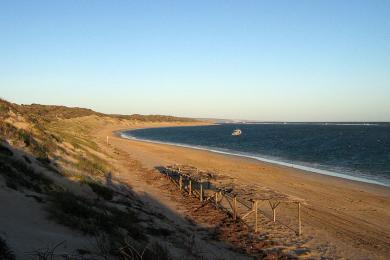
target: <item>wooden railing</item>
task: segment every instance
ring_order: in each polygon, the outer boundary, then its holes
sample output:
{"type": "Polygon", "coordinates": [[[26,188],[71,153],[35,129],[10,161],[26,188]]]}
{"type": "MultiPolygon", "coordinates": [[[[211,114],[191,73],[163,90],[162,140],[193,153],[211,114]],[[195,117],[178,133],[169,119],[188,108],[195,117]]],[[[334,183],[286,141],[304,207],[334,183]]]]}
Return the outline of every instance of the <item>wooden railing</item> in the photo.
{"type": "Polygon", "coordinates": [[[267,217],[265,213],[259,209],[259,203],[267,201],[272,211],[272,217],[270,220],[293,230],[299,237],[302,233],[301,209],[302,203],[298,200],[284,200],[277,197],[269,197],[261,198],[261,194],[252,199],[246,199],[242,198],[232,190],[227,191],[217,187],[210,182],[203,180],[195,175],[196,176],[191,176],[180,170],[180,167],[175,168],[171,166],[160,168],[160,172],[175,185],[176,185],[179,190],[189,195],[198,198],[202,204],[210,203],[214,205],[216,209],[222,210],[230,215],[234,220],[241,221],[249,226],[253,226],[253,231],[258,233],[259,229],[258,220],[260,214],[267,217]],[[280,203],[287,203],[296,205],[296,210],[297,226],[292,227],[281,222],[277,221],[276,209],[282,204],[280,203]],[[249,218],[253,215],[252,222],[249,218]]]}

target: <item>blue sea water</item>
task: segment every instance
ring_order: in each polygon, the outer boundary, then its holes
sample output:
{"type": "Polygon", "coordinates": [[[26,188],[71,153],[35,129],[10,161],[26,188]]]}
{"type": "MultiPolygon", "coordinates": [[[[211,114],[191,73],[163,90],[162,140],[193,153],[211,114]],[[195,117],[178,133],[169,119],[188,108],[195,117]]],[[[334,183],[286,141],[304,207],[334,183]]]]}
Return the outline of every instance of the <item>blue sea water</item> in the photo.
{"type": "Polygon", "coordinates": [[[341,177],[354,180],[390,186],[390,123],[349,124],[345,123],[309,123],[263,124],[225,124],[205,126],[140,129],[122,132],[123,137],[173,144],[224,153],[243,156],[250,158],[271,162],[319,173],[341,177]],[[238,128],[242,130],[242,136],[231,136],[232,131],[238,128]]]}

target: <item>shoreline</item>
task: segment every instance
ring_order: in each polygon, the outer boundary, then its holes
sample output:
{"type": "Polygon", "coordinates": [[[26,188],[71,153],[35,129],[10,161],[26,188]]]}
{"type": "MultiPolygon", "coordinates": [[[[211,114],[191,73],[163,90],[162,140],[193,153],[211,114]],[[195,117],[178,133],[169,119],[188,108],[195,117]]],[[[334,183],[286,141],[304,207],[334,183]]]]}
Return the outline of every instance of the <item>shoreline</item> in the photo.
{"type": "MultiPolygon", "coordinates": [[[[138,129],[159,128],[166,128],[167,126],[158,127],[142,127],[115,131],[114,134],[119,137],[130,140],[135,140],[137,141],[163,145],[168,145],[209,152],[224,155],[237,157],[247,159],[253,160],[257,162],[266,163],[277,166],[280,166],[301,171],[304,174],[312,174],[326,176],[336,178],[338,179],[351,181],[364,184],[377,185],[383,187],[390,188],[390,184],[384,183],[374,180],[331,171],[315,168],[308,166],[291,163],[275,160],[253,155],[226,151],[200,146],[196,146],[184,144],[168,142],[139,138],[130,135],[126,135],[125,132],[133,131],[138,129]]],[[[184,127],[182,126],[168,126],[169,127],[184,127]]]]}
{"type": "MultiPolygon", "coordinates": [[[[118,132],[142,128],[204,125],[211,124],[202,122],[189,124],[173,123],[154,123],[116,124],[101,127],[95,134],[102,144],[106,144],[106,136],[110,137],[110,147],[124,151],[128,157],[138,161],[146,171],[155,171],[160,167],[175,164],[190,165],[202,170],[213,172],[226,177],[236,184],[242,187],[246,185],[258,185],[267,189],[301,199],[306,202],[302,209],[303,234],[308,239],[306,245],[310,248],[321,248],[325,251],[332,248],[326,255],[335,258],[342,256],[351,259],[381,259],[390,254],[390,227],[387,222],[390,217],[390,189],[384,186],[345,179],[326,175],[309,173],[298,169],[270,163],[248,158],[165,144],[160,144],[119,137],[118,132]]],[[[295,208],[281,205],[277,212],[280,219],[287,214],[296,214],[295,208]]]]}

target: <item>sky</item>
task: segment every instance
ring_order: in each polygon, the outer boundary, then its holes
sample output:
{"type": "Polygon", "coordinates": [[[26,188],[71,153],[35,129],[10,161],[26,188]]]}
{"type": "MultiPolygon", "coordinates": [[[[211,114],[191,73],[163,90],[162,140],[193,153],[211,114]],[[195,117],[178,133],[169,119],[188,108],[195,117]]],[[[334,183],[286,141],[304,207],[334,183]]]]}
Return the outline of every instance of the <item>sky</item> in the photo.
{"type": "Polygon", "coordinates": [[[36,103],[86,107],[100,112],[126,114],[166,114],[179,116],[241,119],[265,121],[390,121],[390,1],[360,0],[330,1],[303,0],[253,1],[200,1],[98,1],[77,0],[35,1],[1,0],[0,5],[0,96],[12,102],[26,104],[36,103]]]}

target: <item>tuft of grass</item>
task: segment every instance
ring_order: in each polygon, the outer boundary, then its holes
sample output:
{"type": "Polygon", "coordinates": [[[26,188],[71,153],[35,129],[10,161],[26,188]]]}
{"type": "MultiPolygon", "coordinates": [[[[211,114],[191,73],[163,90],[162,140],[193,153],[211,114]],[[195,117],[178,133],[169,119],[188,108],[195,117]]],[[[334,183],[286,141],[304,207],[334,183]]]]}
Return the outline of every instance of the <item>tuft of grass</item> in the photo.
{"type": "Polygon", "coordinates": [[[44,155],[40,155],[36,157],[37,160],[43,164],[50,164],[51,161],[50,160],[47,154],[42,154],[44,155]]]}
{"type": "Polygon", "coordinates": [[[88,158],[84,156],[78,156],[78,161],[76,165],[78,169],[89,174],[93,176],[100,176],[104,175],[105,172],[108,172],[107,166],[105,164],[103,160],[91,154],[88,154],[88,158]]]}
{"type": "Polygon", "coordinates": [[[7,117],[10,109],[11,104],[8,102],[2,99],[0,99],[0,118],[4,118],[7,117]]]}
{"type": "Polygon", "coordinates": [[[8,179],[6,181],[6,186],[11,189],[16,190],[18,190],[18,186],[17,186],[16,182],[12,181],[8,179]]]}
{"type": "Polygon", "coordinates": [[[69,192],[65,191],[66,192],[55,192],[51,194],[50,199],[51,204],[48,210],[51,218],[64,225],[83,232],[87,234],[94,234],[98,231],[98,227],[100,224],[101,214],[94,209],[92,204],[87,202],[87,200],[81,197],[75,195],[69,192]]]}
{"type": "Polygon", "coordinates": [[[48,137],[46,133],[41,131],[38,138],[37,134],[35,135],[23,129],[19,129],[12,125],[6,122],[0,121],[0,136],[5,139],[10,139],[17,140],[23,142],[25,146],[29,148],[33,155],[43,162],[49,161],[49,154],[54,152],[58,149],[58,145],[56,145],[52,138],[48,137]]]}
{"type": "Polygon", "coordinates": [[[0,104],[0,114],[2,115],[7,113],[8,111],[7,107],[2,104],[0,104]]]}
{"type": "Polygon", "coordinates": [[[126,231],[126,235],[128,235],[135,239],[143,240],[147,239],[140,229],[137,224],[139,220],[134,212],[129,209],[127,211],[123,211],[116,208],[107,206],[101,203],[77,196],[67,191],[62,191],[60,192],[53,192],[50,196],[50,203],[48,210],[50,218],[61,224],[80,231],[89,235],[97,235],[103,232],[110,235],[112,237],[123,237],[122,230],[126,231]]]}
{"type": "Polygon", "coordinates": [[[13,152],[8,148],[7,147],[2,145],[1,143],[0,145],[0,156],[13,156],[13,152]]]}
{"type": "Polygon", "coordinates": [[[31,164],[32,163],[29,157],[25,155],[23,155],[23,159],[29,164],[31,164]]]}
{"type": "Polygon", "coordinates": [[[0,173],[5,179],[7,187],[17,190],[19,186],[32,190],[38,193],[46,193],[59,188],[53,183],[53,181],[41,173],[35,171],[28,165],[24,161],[20,160],[5,158],[0,157],[0,173]]]}
{"type": "Polygon", "coordinates": [[[172,234],[173,232],[170,230],[163,228],[158,228],[148,227],[147,230],[148,233],[154,236],[159,236],[166,237],[172,234]]]}
{"type": "Polygon", "coordinates": [[[91,181],[84,181],[84,184],[86,184],[101,198],[108,201],[112,200],[112,199],[114,195],[114,191],[111,189],[101,184],[91,181]]]}
{"type": "Polygon", "coordinates": [[[30,146],[32,137],[30,133],[27,132],[23,129],[18,129],[18,134],[19,139],[23,141],[27,147],[30,146]]]}
{"type": "Polygon", "coordinates": [[[12,250],[9,247],[4,239],[0,237],[0,259],[7,260],[14,260],[16,259],[14,254],[12,250]]]}
{"type": "Polygon", "coordinates": [[[171,259],[169,252],[167,247],[155,242],[145,247],[136,247],[132,245],[128,241],[124,240],[114,253],[122,259],[127,260],[167,260],[171,259]]]}
{"type": "Polygon", "coordinates": [[[63,141],[63,140],[59,135],[51,133],[50,136],[58,143],[62,143],[63,141]]]}
{"type": "Polygon", "coordinates": [[[171,257],[170,255],[167,247],[160,244],[156,242],[149,247],[144,256],[143,259],[147,260],[151,259],[150,260],[154,259],[155,260],[167,260],[171,259],[171,257]]]}

